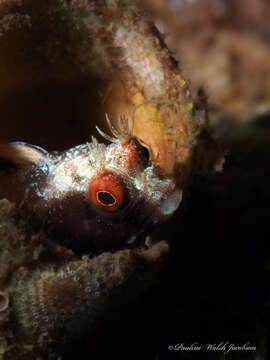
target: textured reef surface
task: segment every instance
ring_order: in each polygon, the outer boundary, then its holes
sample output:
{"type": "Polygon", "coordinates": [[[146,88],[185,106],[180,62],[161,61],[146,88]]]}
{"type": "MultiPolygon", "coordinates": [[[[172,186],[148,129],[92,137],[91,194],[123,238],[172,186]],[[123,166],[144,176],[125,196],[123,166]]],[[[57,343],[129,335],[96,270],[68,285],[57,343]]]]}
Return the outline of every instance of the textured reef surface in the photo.
{"type": "Polygon", "coordinates": [[[169,175],[177,174],[177,181],[182,184],[190,173],[197,140],[204,121],[204,109],[194,106],[189,89],[189,84],[183,78],[176,62],[166,46],[162,37],[139,1],[48,1],[44,3],[28,0],[22,1],[0,1],[1,24],[0,49],[1,53],[0,66],[1,89],[0,98],[2,113],[9,121],[0,136],[1,142],[23,139],[29,143],[35,143],[36,136],[39,135],[39,144],[49,150],[61,150],[89,139],[97,124],[100,128],[104,127],[105,112],[109,114],[111,120],[117,126],[117,118],[122,115],[130,119],[130,130],[135,137],[148,148],[151,160],[161,167],[164,174],[169,175]]]}
{"type": "Polygon", "coordinates": [[[1,248],[0,259],[0,335],[0,354],[6,359],[16,359],[57,358],[69,344],[75,343],[85,336],[90,339],[90,347],[95,348],[106,324],[113,318],[121,318],[128,310],[129,306],[135,306],[137,299],[158,277],[168,253],[168,244],[161,242],[151,247],[138,250],[123,250],[113,253],[105,252],[97,256],[76,256],[73,252],[58,245],[46,238],[42,232],[30,236],[24,231],[23,224],[16,223],[16,211],[14,205],[6,200],[0,200],[0,244],[1,248]]]}
{"type": "MultiPolygon", "coordinates": [[[[104,139],[112,140],[107,134],[112,128],[104,121],[107,112],[113,126],[113,133],[119,132],[118,117],[124,115],[127,120],[126,130],[136,141],[162,181],[168,179],[183,191],[183,202],[176,214],[138,245],[111,252],[91,251],[79,253],[66,246],[68,242],[55,241],[41,228],[29,229],[27,216],[22,217],[21,204],[3,198],[0,202],[0,358],[11,360],[90,358],[94,359],[167,360],[219,360],[227,357],[221,351],[171,351],[176,344],[218,344],[225,342],[251,346],[257,350],[231,352],[228,357],[234,360],[269,360],[270,319],[269,300],[269,205],[270,201],[269,182],[269,117],[269,53],[269,2],[265,0],[247,0],[244,7],[242,0],[148,0],[143,2],[128,0],[49,0],[45,2],[34,0],[0,0],[0,95],[1,121],[0,142],[22,141],[60,152],[79,144],[89,142],[97,124],[104,139]],[[223,148],[226,160],[225,165],[216,144],[209,135],[209,129],[223,148]],[[180,70],[175,58],[180,62],[180,70]]],[[[14,196],[16,192],[24,193],[25,187],[15,187],[8,177],[1,189],[14,196]]],[[[6,163],[1,159],[0,171],[6,170],[6,163]]],[[[130,164],[128,157],[123,163],[130,164]]]]}
{"type": "MultiPolygon", "coordinates": [[[[1,83],[0,100],[3,118],[8,119],[0,134],[0,142],[20,141],[60,151],[90,140],[96,126],[102,129],[106,126],[104,114],[108,113],[112,123],[109,130],[114,134],[120,131],[119,117],[127,119],[125,127],[130,139],[140,145],[134,146],[125,139],[121,146],[110,145],[115,151],[115,161],[107,160],[123,176],[128,167],[133,177],[135,193],[139,204],[143,203],[143,191],[148,188],[150,203],[159,197],[154,184],[168,183],[168,195],[176,185],[179,189],[173,211],[166,205],[163,209],[165,216],[176,210],[188,185],[188,180],[196,169],[214,172],[216,160],[221,158],[216,145],[204,129],[205,109],[194,106],[188,86],[156,27],[139,1],[75,1],[0,0],[0,75],[1,83]],[[144,150],[148,163],[146,180],[137,172],[139,157],[133,156],[139,148],[144,150]],[[126,155],[120,156],[125,147],[126,155]]],[[[68,347],[85,338],[90,339],[87,348],[96,347],[106,325],[112,317],[124,317],[127,310],[132,309],[140,297],[157,279],[168,250],[168,243],[158,242],[152,246],[150,239],[136,247],[110,252],[83,251],[83,256],[78,254],[75,246],[69,246],[69,238],[59,241],[53,241],[46,230],[47,225],[28,227],[29,213],[21,210],[26,208],[35,214],[61,196],[61,191],[71,180],[88,188],[87,177],[90,171],[84,171],[84,178],[74,175],[74,168],[81,174],[87,160],[73,161],[71,171],[68,166],[70,153],[66,152],[66,162],[56,157],[55,167],[49,162],[55,157],[49,154],[41,172],[42,149],[18,142],[9,156],[1,146],[0,178],[1,210],[0,260],[1,352],[5,359],[55,358],[68,351],[68,347]],[[41,207],[32,200],[32,190],[39,195],[41,207]],[[20,182],[16,183],[14,172],[20,167],[20,182]],[[48,187],[41,188],[44,175],[48,181],[48,187]],[[51,168],[55,168],[57,174],[52,175],[51,168]],[[57,184],[57,192],[51,189],[57,184]]],[[[146,217],[146,208],[139,208],[137,214],[121,213],[135,226],[144,215],[142,231],[147,221],[155,214],[151,207],[146,217]]],[[[62,206],[48,208],[51,227],[56,214],[61,219],[62,206]]],[[[110,234],[102,217],[97,217],[97,228],[105,231],[118,243],[117,234],[110,234]]],[[[82,214],[73,210],[72,203],[68,199],[63,208],[71,213],[70,222],[82,214]]],[[[130,229],[122,230],[118,238],[130,237],[130,229]]],[[[104,145],[95,146],[101,150],[94,160],[102,159],[101,153],[106,151],[104,145]]],[[[106,192],[102,212],[107,201],[115,201],[106,192]]],[[[116,192],[123,186],[114,179],[116,192]]],[[[99,130],[105,140],[111,138],[99,130]]],[[[159,198],[163,201],[161,189],[159,198]]],[[[85,220],[82,226],[88,227],[85,220]]],[[[164,239],[162,233],[158,240],[164,239]]]]}
{"type": "MultiPolygon", "coordinates": [[[[188,179],[203,152],[197,149],[204,120],[204,113],[195,109],[186,83],[157,29],[137,1],[72,1],[0,0],[0,75],[1,83],[0,100],[3,118],[8,119],[1,132],[0,138],[2,143],[16,140],[36,144],[50,150],[63,150],[72,145],[88,141],[96,125],[104,129],[105,114],[108,113],[115,127],[119,131],[117,120],[121,115],[130,120],[127,125],[127,133],[143,147],[161,182],[165,177],[181,188],[185,188],[188,179]]],[[[13,162],[15,156],[4,156],[1,148],[1,172],[5,179],[0,181],[1,204],[0,231],[0,355],[6,359],[53,359],[68,351],[69,346],[85,338],[90,339],[86,347],[94,349],[100,341],[107,323],[113,318],[124,317],[126,312],[135,306],[137,300],[157,279],[168,250],[168,243],[160,242],[152,246],[150,240],[136,248],[128,248],[117,251],[97,253],[85,250],[83,256],[71,250],[71,246],[62,246],[63,242],[52,241],[42,226],[34,231],[28,229],[28,213],[20,211],[31,191],[30,187],[40,185],[26,179],[31,177],[31,171],[25,171],[25,162],[22,155],[27,147],[19,143],[18,161],[13,162]],[[13,170],[22,165],[22,182],[15,185],[13,170]],[[14,204],[4,198],[12,199],[16,192],[24,194],[20,200],[16,199],[14,204]]],[[[216,158],[207,157],[206,167],[213,170],[216,158]]],[[[142,193],[139,176],[136,180],[139,201],[142,193]]],[[[67,167],[63,161],[64,184],[68,182],[67,167]]],[[[58,196],[59,192],[46,191],[47,196],[58,196]]],[[[154,189],[151,175],[146,186],[154,189]]],[[[205,134],[202,144],[212,143],[205,134]]],[[[30,163],[35,158],[40,165],[40,158],[31,155],[30,163]]],[[[128,166],[129,161],[123,157],[122,162],[128,166]]],[[[74,217],[80,217],[79,213],[75,211],[74,217]]],[[[136,224],[136,216],[130,220],[136,224]]],[[[118,171],[123,171],[119,162],[118,171]]],[[[32,206],[33,213],[38,209],[32,206]]],[[[123,185],[117,183],[117,189],[123,185]]]]}

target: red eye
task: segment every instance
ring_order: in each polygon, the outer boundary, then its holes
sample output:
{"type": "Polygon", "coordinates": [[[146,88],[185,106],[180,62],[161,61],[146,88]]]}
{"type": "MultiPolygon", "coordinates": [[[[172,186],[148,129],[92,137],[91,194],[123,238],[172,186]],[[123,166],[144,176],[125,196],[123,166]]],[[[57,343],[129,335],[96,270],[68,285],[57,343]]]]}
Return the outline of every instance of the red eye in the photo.
{"type": "Polygon", "coordinates": [[[124,194],[124,188],[122,183],[115,176],[108,174],[94,178],[90,183],[89,190],[90,198],[92,202],[97,208],[108,211],[114,211],[120,208],[123,202],[124,194]]]}

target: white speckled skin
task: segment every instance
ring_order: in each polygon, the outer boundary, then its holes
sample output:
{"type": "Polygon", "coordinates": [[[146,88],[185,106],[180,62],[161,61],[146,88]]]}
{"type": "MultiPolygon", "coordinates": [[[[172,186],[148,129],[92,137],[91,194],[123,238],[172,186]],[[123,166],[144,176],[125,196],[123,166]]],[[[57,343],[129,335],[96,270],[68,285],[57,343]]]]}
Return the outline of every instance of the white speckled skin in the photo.
{"type": "Polygon", "coordinates": [[[27,147],[27,157],[29,157],[29,151],[32,151],[31,162],[27,165],[20,166],[17,177],[24,190],[23,197],[20,201],[21,206],[29,215],[30,223],[35,227],[43,227],[58,241],[75,250],[82,252],[120,248],[135,241],[149,231],[153,225],[173,214],[181,201],[180,192],[171,178],[162,179],[154,165],[142,158],[140,151],[141,145],[134,139],[124,140],[118,140],[107,146],[96,141],[77,146],[62,153],[39,154],[40,149],[26,144],[17,148],[23,153],[27,147]],[[109,212],[97,208],[89,196],[89,186],[93,179],[104,174],[109,174],[118,179],[124,187],[124,199],[123,204],[117,211],[109,212]]]}

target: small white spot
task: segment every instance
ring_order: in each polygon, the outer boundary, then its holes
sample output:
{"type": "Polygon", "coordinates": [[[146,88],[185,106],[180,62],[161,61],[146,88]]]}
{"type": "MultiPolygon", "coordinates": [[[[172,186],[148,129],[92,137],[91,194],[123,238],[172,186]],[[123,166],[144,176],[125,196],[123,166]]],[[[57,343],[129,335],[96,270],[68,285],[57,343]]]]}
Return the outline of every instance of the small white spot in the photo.
{"type": "Polygon", "coordinates": [[[130,245],[130,244],[134,243],[134,242],[136,239],[136,235],[134,235],[130,236],[130,237],[126,242],[126,244],[130,245]]]}
{"type": "Polygon", "coordinates": [[[214,171],[218,173],[222,173],[225,162],[225,158],[223,157],[219,159],[214,166],[214,171]]]}
{"type": "Polygon", "coordinates": [[[9,304],[9,300],[8,295],[0,291],[0,312],[2,312],[6,310],[8,308],[9,304]]]}

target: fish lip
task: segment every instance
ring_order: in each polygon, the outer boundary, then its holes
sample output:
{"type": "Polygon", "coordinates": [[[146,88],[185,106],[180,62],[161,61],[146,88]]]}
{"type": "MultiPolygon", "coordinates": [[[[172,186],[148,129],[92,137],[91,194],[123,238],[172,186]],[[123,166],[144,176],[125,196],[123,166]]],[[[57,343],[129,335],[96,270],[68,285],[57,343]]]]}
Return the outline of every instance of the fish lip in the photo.
{"type": "Polygon", "coordinates": [[[159,207],[153,212],[155,213],[154,217],[150,220],[148,216],[145,218],[145,222],[142,230],[137,233],[132,233],[126,236],[121,245],[115,247],[104,249],[93,249],[88,253],[83,251],[84,255],[91,253],[92,257],[96,257],[104,252],[109,252],[113,254],[126,249],[136,250],[141,249],[146,249],[145,242],[145,237],[151,234],[156,225],[165,221],[174,214],[180,205],[182,201],[183,194],[183,190],[178,187],[174,187],[168,195],[161,201],[159,207]]]}
{"type": "Polygon", "coordinates": [[[159,208],[160,214],[166,218],[172,216],[176,210],[177,210],[180,205],[182,201],[183,193],[182,189],[178,188],[175,188],[167,198],[162,201],[159,208]]]}

